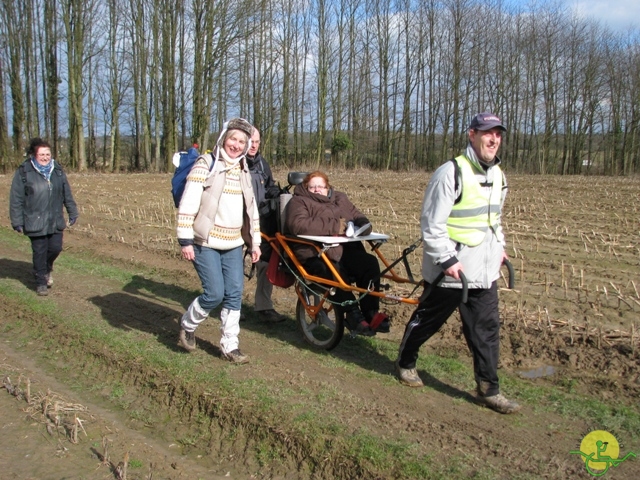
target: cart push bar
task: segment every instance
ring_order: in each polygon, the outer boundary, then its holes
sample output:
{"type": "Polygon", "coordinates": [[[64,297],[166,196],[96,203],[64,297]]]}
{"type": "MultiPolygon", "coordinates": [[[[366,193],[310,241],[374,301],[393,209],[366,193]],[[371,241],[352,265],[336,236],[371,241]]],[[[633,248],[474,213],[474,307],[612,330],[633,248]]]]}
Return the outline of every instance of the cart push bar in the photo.
{"type": "MultiPolygon", "coordinates": [[[[444,272],[441,272],[434,281],[426,286],[424,291],[419,300],[421,304],[430,294],[434,285],[438,285],[443,280],[445,276],[444,272]]],[[[507,268],[509,276],[508,281],[508,287],[511,291],[515,285],[515,278],[514,269],[511,263],[507,258],[502,262],[507,268]]],[[[468,283],[466,277],[462,271],[459,272],[462,288],[462,303],[466,303],[468,299],[468,283]]]]}

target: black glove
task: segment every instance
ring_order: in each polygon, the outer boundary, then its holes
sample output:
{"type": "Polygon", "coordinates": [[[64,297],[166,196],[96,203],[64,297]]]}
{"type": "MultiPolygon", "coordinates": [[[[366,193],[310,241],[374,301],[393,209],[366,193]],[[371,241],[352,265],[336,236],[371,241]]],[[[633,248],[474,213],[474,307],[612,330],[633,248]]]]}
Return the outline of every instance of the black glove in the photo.
{"type": "Polygon", "coordinates": [[[16,232],[21,233],[23,233],[23,226],[19,225],[17,226],[13,226],[13,228],[16,232]]]}
{"type": "Polygon", "coordinates": [[[369,223],[369,220],[365,217],[356,217],[358,218],[354,218],[353,222],[356,227],[360,227],[366,224],[367,223],[369,223]]]}
{"type": "Polygon", "coordinates": [[[275,213],[278,209],[279,203],[278,199],[274,198],[268,198],[261,202],[258,209],[260,217],[268,216],[275,213]]]}
{"type": "MultiPolygon", "coordinates": [[[[359,217],[353,220],[353,222],[355,226],[359,228],[368,223],[370,223],[368,219],[365,217],[359,217]]],[[[372,227],[370,224],[368,228],[359,235],[369,235],[372,231],[372,227]]]]}
{"type": "Polygon", "coordinates": [[[76,222],[78,217],[74,217],[69,219],[69,226],[73,226],[76,222]]]}
{"type": "Polygon", "coordinates": [[[269,187],[265,192],[265,198],[268,199],[272,199],[279,198],[279,197],[282,192],[281,188],[277,185],[274,184],[269,187]]]}

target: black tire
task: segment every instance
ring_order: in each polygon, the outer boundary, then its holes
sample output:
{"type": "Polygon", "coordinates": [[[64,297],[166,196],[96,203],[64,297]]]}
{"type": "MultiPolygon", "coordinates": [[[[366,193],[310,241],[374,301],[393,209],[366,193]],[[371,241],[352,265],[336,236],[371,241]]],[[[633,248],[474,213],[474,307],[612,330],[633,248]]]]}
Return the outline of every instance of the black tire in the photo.
{"type": "MultiPolygon", "coordinates": [[[[296,310],[296,316],[300,330],[306,342],[316,347],[322,348],[328,351],[336,347],[341,340],[344,334],[344,322],[343,315],[339,313],[334,306],[325,301],[323,307],[313,319],[306,311],[302,300],[298,299],[296,310]]],[[[319,304],[321,297],[313,293],[309,292],[305,295],[308,300],[310,306],[314,306],[319,304]]]]}

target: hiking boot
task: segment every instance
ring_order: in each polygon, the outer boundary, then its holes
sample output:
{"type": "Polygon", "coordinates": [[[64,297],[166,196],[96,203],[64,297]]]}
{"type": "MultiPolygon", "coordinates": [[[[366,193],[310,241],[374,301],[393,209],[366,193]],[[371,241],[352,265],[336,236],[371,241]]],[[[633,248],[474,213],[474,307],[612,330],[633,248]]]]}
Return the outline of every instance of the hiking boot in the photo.
{"type": "Polygon", "coordinates": [[[48,289],[47,285],[39,285],[36,287],[36,291],[37,295],[42,296],[47,296],[48,294],[48,289]]]}
{"type": "Polygon", "coordinates": [[[52,287],[53,283],[53,278],[51,273],[48,273],[46,277],[47,282],[46,283],[47,287],[52,287]]]}
{"type": "Polygon", "coordinates": [[[181,328],[179,336],[179,340],[178,344],[183,348],[189,352],[193,352],[196,348],[195,332],[188,332],[182,328],[181,328]]]}
{"type": "Polygon", "coordinates": [[[249,356],[242,354],[238,348],[232,351],[227,353],[222,352],[221,357],[226,360],[232,363],[237,364],[245,364],[249,362],[249,356]]]}
{"type": "Polygon", "coordinates": [[[478,393],[478,396],[482,403],[483,403],[489,408],[499,413],[505,414],[509,414],[514,413],[520,410],[521,406],[517,402],[508,399],[500,393],[495,395],[489,396],[484,396],[480,393],[478,393]]]}
{"type": "Polygon", "coordinates": [[[402,368],[399,364],[399,359],[395,361],[395,365],[397,376],[401,383],[407,386],[414,387],[423,387],[424,385],[415,368],[409,369],[402,368]]]}
{"type": "Polygon", "coordinates": [[[277,323],[285,321],[287,317],[277,312],[273,309],[268,309],[270,310],[265,310],[256,312],[260,320],[269,323],[277,323]]]}

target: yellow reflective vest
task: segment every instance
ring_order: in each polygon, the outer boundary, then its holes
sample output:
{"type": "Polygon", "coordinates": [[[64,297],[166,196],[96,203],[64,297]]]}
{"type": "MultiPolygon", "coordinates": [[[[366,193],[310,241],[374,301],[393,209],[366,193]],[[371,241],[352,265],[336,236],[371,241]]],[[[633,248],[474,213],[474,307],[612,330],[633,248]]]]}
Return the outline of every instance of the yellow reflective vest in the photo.
{"type": "Polygon", "coordinates": [[[494,174],[494,180],[492,185],[481,185],[476,178],[472,165],[465,156],[461,155],[454,159],[459,167],[462,185],[462,196],[460,201],[454,205],[447,221],[447,228],[449,236],[452,240],[468,246],[476,246],[482,243],[488,230],[497,230],[500,215],[503,174],[497,165],[491,168],[498,170],[494,174]]]}

